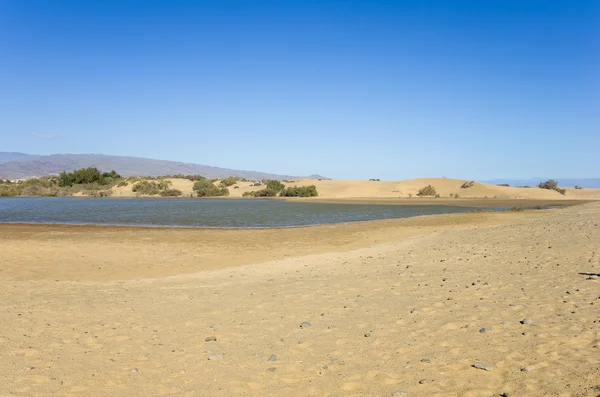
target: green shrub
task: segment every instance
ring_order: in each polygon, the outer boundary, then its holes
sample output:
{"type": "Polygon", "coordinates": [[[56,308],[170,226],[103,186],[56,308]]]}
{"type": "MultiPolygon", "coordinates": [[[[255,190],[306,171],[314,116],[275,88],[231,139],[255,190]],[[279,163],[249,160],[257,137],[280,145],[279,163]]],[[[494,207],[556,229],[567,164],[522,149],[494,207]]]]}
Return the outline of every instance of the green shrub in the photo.
{"type": "Polygon", "coordinates": [[[524,208],[522,207],[518,207],[514,206],[516,207],[511,207],[511,208],[507,210],[510,211],[515,212],[519,212],[524,211],[524,208]]]}
{"type": "Polygon", "coordinates": [[[497,186],[511,187],[510,186],[509,184],[497,184],[497,186]]]}
{"type": "Polygon", "coordinates": [[[417,195],[418,196],[435,196],[437,193],[434,187],[430,185],[420,189],[417,195]]]}
{"type": "Polygon", "coordinates": [[[268,180],[266,183],[266,189],[269,190],[277,192],[277,193],[281,191],[285,188],[285,185],[279,181],[277,180],[268,180]]]}
{"type": "Polygon", "coordinates": [[[256,191],[247,191],[242,194],[242,197],[256,197],[256,191]]]}
{"type": "Polygon", "coordinates": [[[130,184],[127,181],[123,180],[121,181],[117,184],[117,187],[122,187],[127,186],[130,184]]]}
{"type": "Polygon", "coordinates": [[[292,187],[288,187],[282,190],[280,194],[281,197],[314,197],[319,196],[315,185],[311,185],[309,186],[298,187],[296,186],[292,187]]]}
{"type": "Polygon", "coordinates": [[[255,186],[260,186],[263,184],[261,182],[257,182],[251,185],[257,187],[255,186]]]}
{"type": "Polygon", "coordinates": [[[237,183],[237,178],[233,177],[227,177],[220,182],[220,186],[223,187],[228,187],[233,185],[237,183]]]}
{"type": "Polygon", "coordinates": [[[280,192],[278,191],[267,188],[265,189],[259,190],[254,192],[254,197],[275,197],[280,192]]]}
{"type": "Polygon", "coordinates": [[[214,185],[211,181],[204,179],[198,181],[194,184],[193,189],[198,197],[214,197],[225,196],[229,195],[229,190],[226,188],[220,188],[214,185]]]}
{"type": "Polygon", "coordinates": [[[544,182],[540,182],[538,186],[539,188],[544,189],[550,190],[554,190],[560,193],[560,194],[565,195],[567,190],[560,188],[559,189],[558,182],[551,179],[544,182]]]}
{"type": "Polygon", "coordinates": [[[467,181],[465,182],[461,185],[462,190],[463,189],[469,188],[473,186],[475,182],[473,181],[467,181]]]}
{"type": "Polygon", "coordinates": [[[580,186],[576,185],[573,187],[578,190],[584,189],[580,186]]]}
{"type": "Polygon", "coordinates": [[[182,195],[182,193],[180,190],[176,189],[168,189],[160,192],[160,195],[163,197],[178,197],[182,195]]]}
{"type": "Polygon", "coordinates": [[[21,195],[21,188],[16,184],[0,184],[0,197],[18,196],[21,195]]]}
{"type": "Polygon", "coordinates": [[[161,181],[159,182],[143,180],[144,181],[138,182],[132,186],[132,191],[140,194],[147,195],[156,195],[161,194],[161,192],[168,189],[172,183],[169,181],[161,181]]]}

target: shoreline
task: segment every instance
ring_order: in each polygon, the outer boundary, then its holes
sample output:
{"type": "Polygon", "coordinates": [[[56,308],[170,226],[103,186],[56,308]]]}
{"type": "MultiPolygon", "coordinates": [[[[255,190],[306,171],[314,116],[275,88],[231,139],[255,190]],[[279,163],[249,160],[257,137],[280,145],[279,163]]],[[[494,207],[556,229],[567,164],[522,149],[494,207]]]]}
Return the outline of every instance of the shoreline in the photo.
{"type": "MultiPolygon", "coordinates": [[[[4,241],[2,251],[27,252],[32,244],[37,248],[31,255],[38,257],[35,276],[17,273],[16,278],[31,277],[35,279],[85,280],[114,280],[171,276],[255,264],[292,257],[335,252],[344,252],[450,229],[461,229],[493,224],[497,225],[527,222],[540,218],[554,211],[531,210],[515,212],[479,212],[429,215],[401,218],[319,225],[309,227],[244,229],[213,229],[154,227],[47,224],[0,224],[0,241],[4,241]],[[73,257],[96,260],[100,257],[105,264],[102,271],[89,273],[73,262],[73,257]],[[193,253],[194,260],[179,255],[171,256],[173,250],[183,253],[193,253]],[[63,263],[62,267],[57,268],[54,263],[63,263]],[[106,264],[110,264],[110,272],[106,272],[106,264]]],[[[13,272],[5,270],[0,276],[7,277],[13,272]]],[[[20,258],[29,260],[30,256],[20,258]]]]}
{"type": "Polygon", "coordinates": [[[472,197],[458,198],[443,197],[439,198],[421,197],[393,197],[345,197],[341,198],[325,197],[245,197],[227,196],[205,197],[165,197],[157,195],[151,196],[145,196],[136,197],[132,196],[111,196],[103,197],[81,196],[5,196],[0,198],[17,199],[42,198],[53,199],[96,199],[100,200],[123,199],[127,200],[144,199],[179,200],[222,200],[265,201],[270,200],[300,203],[340,204],[394,205],[433,205],[463,207],[483,207],[534,206],[538,205],[553,206],[571,206],[600,201],[600,199],[581,198],[569,199],[505,198],[488,198],[472,197]]]}
{"type": "MultiPolygon", "coordinates": [[[[0,228],[4,225],[22,226],[48,226],[81,227],[116,228],[121,229],[154,229],[193,230],[279,230],[306,228],[312,228],[333,225],[345,225],[398,220],[446,215],[455,215],[481,213],[503,213],[512,212],[508,205],[500,205],[496,207],[480,206],[480,208],[487,209],[482,211],[476,210],[459,213],[437,213],[422,215],[417,215],[402,217],[339,222],[310,224],[306,225],[274,226],[233,227],[221,226],[197,226],[175,225],[123,224],[103,223],[83,223],[49,222],[8,222],[0,221],[0,228]]],[[[523,208],[517,212],[536,212],[545,210],[565,208],[572,206],[585,204],[589,202],[548,203],[546,207],[538,208],[533,207],[534,203],[526,202],[521,206],[514,206],[510,208],[523,208]]],[[[346,204],[350,205],[361,204],[376,204],[374,203],[361,203],[351,202],[345,203],[331,202],[331,204],[346,204]]],[[[476,205],[463,205],[457,204],[456,207],[479,207],[476,205]]],[[[411,205],[409,204],[399,203],[396,205],[411,205]]],[[[443,206],[451,206],[453,205],[439,204],[443,206]]],[[[428,203],[427,205],[435,205],[435,203],[428,203]]],[[[315,200],[314,203],[322,203],[315,200]]],[[[539,205],[539,201],[535,203],[539,205]]]]}

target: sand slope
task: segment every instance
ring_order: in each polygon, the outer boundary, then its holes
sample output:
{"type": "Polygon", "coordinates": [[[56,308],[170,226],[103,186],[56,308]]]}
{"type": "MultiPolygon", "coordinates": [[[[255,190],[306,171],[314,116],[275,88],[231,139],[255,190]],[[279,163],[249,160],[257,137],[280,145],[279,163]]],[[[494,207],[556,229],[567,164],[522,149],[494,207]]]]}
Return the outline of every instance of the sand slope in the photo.
{"type": "Polygon", "coordinates": [[[513,396],[597,396],[600,385],[600,280],[589,280],[587,274],[600,273],[600,202],[565,209],[512,214],[464,214],[396,221],[387,221],[279,231],[279,235],[212,234],[206,231],[0,225],[0,396],[343,396],[390,396],[395,392],[411,396],[451,396],[486,397],[509,393],[513,396]],[[281,246],[270,261],[245,265],[260,252],[281,246]],[[229,261],[221,266],[218,255],[202,260],[197,257],[206,251],[219,253],[229,261]],[[478,362],[494,367],[491,372],[471,367],[478,362]],[[306,253],[294,251],[297,238],[306,253]],[[533,325],[520,324],[523,317],[533,319],[533,325]],[[54,254],[61,260],[43,262],[54,254]],[[328,252],[311,251],[313,245],[328,252]],[[285,258],[286,246],[292,256],[285,258]]]}
{"type": "MultiPolygon", "coordinates": [[[[292,182],[283,182],[287,186],[301,186],[316,185],[320,198],[335,198],[339,199],[362,198],[407,198],[412,196],[416,200],[420,189],[431,184],[442,198],[453,197],[457,195],[462,198],[532,199],[545,200],[571,200],[575,199],[594,200],[600,200],[600,189],[581,189],[567,188],[567,195],[562,195],[555,191],[540,189],[536,187],[528,188],[506,187],[475,182],[471,188],[460,188],[467,181],[463,180],[436,178],[423,178],[397,182],[332,180],[297,179],[292,182]]],[[[245,191],[261,190],[264,186],[255,187],[252,182],[238,182],[236,185],[229,187],[230,197],[241,197],[245,191]]],[[[173,188],[181,190],[184,196],[188,197],[193,194],[193,182],[181,179],[170,179],[173,188]]],[[[113,188],[113,197],[135,197],[130,186],[113,188]]]]}

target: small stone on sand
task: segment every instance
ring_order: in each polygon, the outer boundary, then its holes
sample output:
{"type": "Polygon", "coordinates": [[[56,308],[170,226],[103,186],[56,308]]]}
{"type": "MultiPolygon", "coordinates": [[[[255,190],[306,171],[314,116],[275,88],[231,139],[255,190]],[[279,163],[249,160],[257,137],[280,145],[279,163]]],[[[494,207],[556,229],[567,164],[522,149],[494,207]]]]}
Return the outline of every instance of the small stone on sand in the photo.
{"type": "Polygon", "coordinates": [[[472,365],[475,368],[487,371],[491,371],[493,370],[493,366],[488,364],[485,364],[480,362],[476,362],[476,363],[472,365]]]}

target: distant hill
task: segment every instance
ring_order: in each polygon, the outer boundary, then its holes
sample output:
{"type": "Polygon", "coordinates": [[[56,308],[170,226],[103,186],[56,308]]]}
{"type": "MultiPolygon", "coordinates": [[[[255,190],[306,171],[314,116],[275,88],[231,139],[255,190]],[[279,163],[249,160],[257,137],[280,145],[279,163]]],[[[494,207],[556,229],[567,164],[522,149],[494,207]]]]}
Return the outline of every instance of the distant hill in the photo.
{"type": "MultiPolygon", "coordinates": [[[[102,171],[115,170],[124,176],[157,176],[171,174],[191,174],[202,175],[208,178],[220,178],[230,176],[244,177],[252,180],[269,179],[288,179],[299,178],[303,176],[292,176],[252,171],[228,169],[197,164],[135,157],[117,156],[97,154],[61,154],[37,156],[19,153],[0,152],[0,179],[17,179],[53,175],[66,171],[88,167],[96,167],[102,171]]],[[[311,175],[310,178],[317,179],[328,179],[318,175],[311,175]]]]}
{"type": "Polygon", "coordinates": [[[538,177],[540,178],[520,179],[499,179],[487,181],[483,183],[496,184],[508,184],[511,186],[538,186],[540,182],[545,181],[549,179],[553,179],[557,181],[561,187],[569,187],[580,186],[586,188],[600,188],[600,178],[550,178],[538,177]]]}
{"type": "Polygon", "coordinates": [[[0,164],[15,161],[33,160],[38,158],[41,156],[27,154],[23,153],[13,152],[0,152],[0,164]]]}

